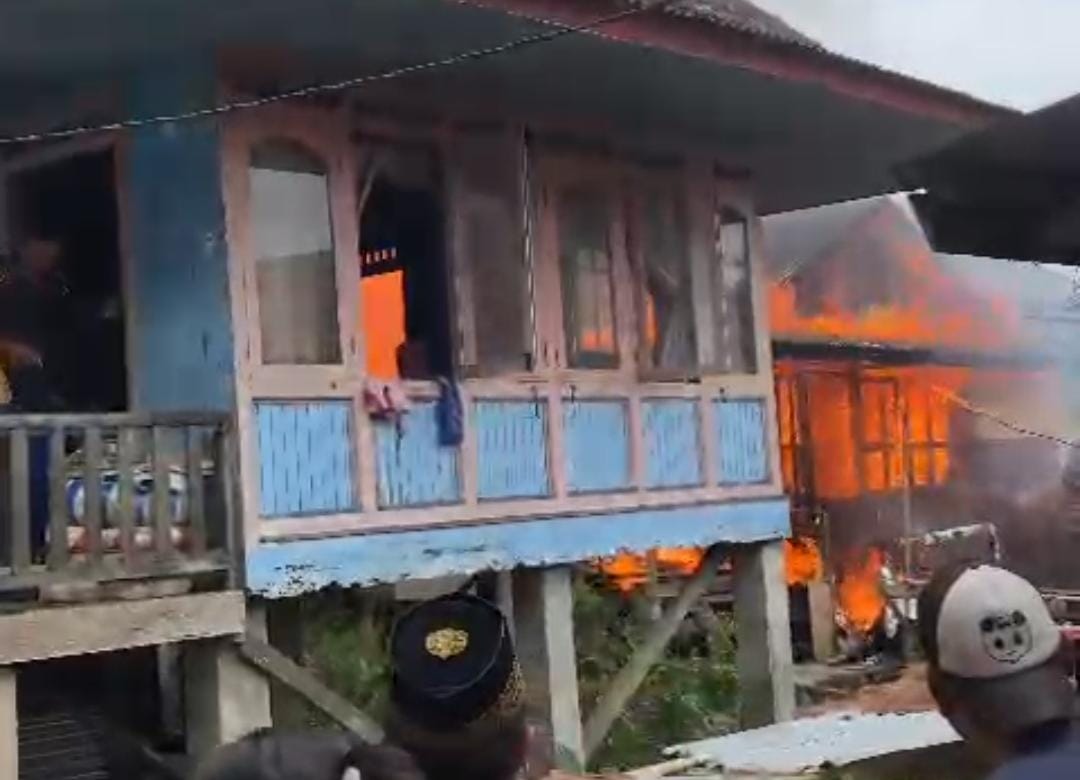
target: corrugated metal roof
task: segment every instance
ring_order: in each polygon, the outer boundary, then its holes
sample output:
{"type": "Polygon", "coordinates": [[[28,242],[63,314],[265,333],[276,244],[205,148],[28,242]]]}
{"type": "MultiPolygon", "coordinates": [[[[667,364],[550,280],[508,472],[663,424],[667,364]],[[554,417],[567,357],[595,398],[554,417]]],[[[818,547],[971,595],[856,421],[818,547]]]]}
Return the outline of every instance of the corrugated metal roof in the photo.
{"type": "Polygon", "coordinates": [[[667,753],[699,760],[706,765],[723,769],[725,774],[796,775],[828,766],[842,767],[866,759],[954,742],[961,739],[944,718],[937,711],[897,714],[874,714],[844,713],[801,719],[670,748],[667,753]]]}
{"type": "MultiPolygon", "coordinates": [[[[823,50],[821,45],[789,25],[776,16],[761,9],[746,0],[676,0],[661,5],[662,10],[668,15],[709,22],[724,27],[785,43],[823,50]]],[[[656,4],[656,0],[628,0],[629,5],[640,7],[656,4]]]]}

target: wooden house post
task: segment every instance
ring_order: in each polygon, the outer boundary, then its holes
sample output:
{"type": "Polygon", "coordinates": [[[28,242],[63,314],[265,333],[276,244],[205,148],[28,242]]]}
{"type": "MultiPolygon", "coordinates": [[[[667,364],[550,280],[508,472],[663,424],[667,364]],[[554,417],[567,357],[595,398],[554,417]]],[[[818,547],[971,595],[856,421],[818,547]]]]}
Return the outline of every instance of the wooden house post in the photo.
{"type": "Polygon", "coordinates": [[[753,728],[791,719],[794,715],[794,668],[792,656],[788,596],[785,579],[782,541],[734,546],[734,609],[736,621],[737,643],[736,663],[739,678],[741,706],[740,719],[742,727],[753,728]]]}
{"type": "Polygon", "coordinates": [[[0,667],[0,780],[18,780],[18,727],[17,704],[17,673],[14,666],[0,667]]]}
{"type": "Polygon", "coordinates": [[[584,758],[573,625],[572,570],[568,567],[520,569],[514,573],[513,592],[516,646],[524,677],[529,711],[539,717],[549,743],[541,750],[547,755],[535,756],[536,764],[528,767],[530,776],[544,776],[553,768],[576,773],[583,770],[584,758]]]}
{"type": "MultiPolygon", "coordinates": [[[[218,746],[236,740],[257,729],[272,726],[270,684],[269,679],[243,660],[234,639],[224,638],[185,644],[185,699],[188,754],[198,760],[218,746]]],[[[265,611],[256,606],[247,613],[248,633],[261,637],[266,637],[265,611]]]]}

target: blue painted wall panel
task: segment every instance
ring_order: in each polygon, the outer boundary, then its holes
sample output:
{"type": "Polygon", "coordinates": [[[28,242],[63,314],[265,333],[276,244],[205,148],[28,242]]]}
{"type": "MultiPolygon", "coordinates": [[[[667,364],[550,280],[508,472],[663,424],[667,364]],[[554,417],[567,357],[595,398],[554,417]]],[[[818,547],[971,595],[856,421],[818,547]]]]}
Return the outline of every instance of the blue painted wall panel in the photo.
{"type": "Polygon", "coordinates": [[[722,484],[736,485],[766,482],[769,476],[765,406],[760,400],[718,400],[713,402],[713,434],[718,455],[716,481],[722,484]]]}
{"type": "Polygon", "coordinates": [[[661,546],[706,546],[716,543],[749,543],[784,538],[790,531],[787,499],[779,497],[765,500],[659,510],[646,510],[579,517],[546,518],[504,523],[277,543],[263,543],[248,552],[248,589],[271,598],[289,597],[333,585],[370,585],[410,579],[472,574],[487,569],[504,570],[519,566],[556,565],[612,555],[622,550],[638,552],[661,546]]]}
{"type": "Polygon", "coordinates": [[[345,401],[323,401],[319,402],[256,402],[256,420],[259,444],[260,514],[266,518],[343,512],[356,509],[354,453],[350,402],[345,401]]]}
{"type": "Polygon", "coordinates": [[[643,402],[643,422],[645,441],[646,469],[646,486],[650,488],[666,488],[696,486],[703,482],[701,458],[699,415],[696,401],[687,399],[650,399],[643,402]]]}
{"type": "Polygon", "coordinates": [[[574,493],[617,491],[631,486],[628,410],[626,402],[602,400],[565,401],[563,406],[564,444],[569,490],[574,493]]]}
{"type": "Polygon", "coordinates": [[[477,440],[477,472],[478,496],[483,500],[540,497],[550,496],[550,482],[547,453],[547,405],[543,400],[531,401],[490,401],[476,401],[473,408],[473,419],[477,440]]]}
{"type": "MultiPolygon", "coordinates": [[[[133,346],[131,406],[145,410],[189,409],[232,410],[234,402],[233,348],[220,165],[219,134],[213,121],[150,126],[131,131],[125,166],[128,230],[132,260],[133,319],[127,323],[133,346]]],[[[129,113],[138,116],[177,111],[211,102],[216,92],[213,55],[210,51],[168,67],[148,67],[133,76],[128,94],[129,113]]]]}
{"type": "Polygon", "coordinates": [[[423,402],[415,405],[403,419],[400,429],[391,422],[377,422],[375,429],[377,468],[378,500],[381,507],[417,506],[452,503],[461,500],[461,484],[459,467],[458,448],[439,446],[439,433],[435,402],[423,402]]]}

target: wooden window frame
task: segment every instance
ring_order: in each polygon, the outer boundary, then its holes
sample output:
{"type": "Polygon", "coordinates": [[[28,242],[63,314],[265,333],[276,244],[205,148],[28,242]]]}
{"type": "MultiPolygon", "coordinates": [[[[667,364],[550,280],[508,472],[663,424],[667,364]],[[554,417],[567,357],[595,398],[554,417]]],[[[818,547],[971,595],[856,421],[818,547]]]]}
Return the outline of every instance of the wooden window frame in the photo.
{"type": "Polygon", "coordinates": [[[339,111],[307,106],[275,106],[230,118],[223,131],[223,175],[230,250],[230,283],[233,288],[235,337],[241,350],[240,361],[256,396],[345,397],[358,380],[363,344],[355,324],[358,320],[356,245],[355,194],[352,180],[355,167],[343,117],[339,111]],[[262,358],[262,340],[252,226],[250,220],[251,194],[249,172],[252,151],[259,145],[276,141],[297,143],[325,163],[334,256],[338,334],[341,359],[340,363],[292,364],[265,364],[262,358]]]}
{"type": "Polygon", "coordinates": [[[534,296],[541,302],[535,314],[538,350],[538,374],[563,373],[572,377],[576,372],[583,376],[608,375],[635,377],[638,344],[633,285],[633,275],[626,245],[625,170],[616,163],[597,156],[578,155],[541,148],[536,155],[536,215],[537,231],[534,259],[534,296]],[[559,237],[557,192],[580,185],[594,187],[605,192],[610,209],[608,236],[616,363],[592,367],[572,364],[569,353],[569,336],[565,327],[565,294],[559,237]]]}

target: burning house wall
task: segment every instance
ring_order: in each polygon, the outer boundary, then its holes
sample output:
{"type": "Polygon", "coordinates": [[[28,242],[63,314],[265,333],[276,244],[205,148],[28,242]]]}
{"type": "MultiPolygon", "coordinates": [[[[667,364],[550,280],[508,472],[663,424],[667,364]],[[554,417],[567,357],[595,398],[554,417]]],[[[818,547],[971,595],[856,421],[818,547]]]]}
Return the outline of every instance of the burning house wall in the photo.
{"type": "MultiPolygon", "coordinates": [[[[1057,446],[1028,436],[1003,436],[963,402],[971,399],[1000,408],[1006,415],[1031,403],[1041,406],[1041,419],[1031,427],[1061,429],[1060,379],[1056,368],[1025,359],[1039,351],[1039,339],[1006,286],[997,290],[971,284],[934,254],[903,204],[885,198],[842,206],[830,215],[783,215],[765,220],[766,248],[772,253],[768,293],[774,345],[779,434],[784,483],[792,499],[794,532],[817,539],[824,554],[824,577],[833,582],[842,623],[856,632],[869,631],[886,606],[880,579],[887,561],[902,568],[904,577],[918,577],[906,538],[937,529],[989,521],[1023,528],[1018,491],[996,496],[994,470],[1009,462],[1033,484],[1035,472],[1056,478],[1057,446]],[[1017,368],[988,368],[1015,359],[1017,368]]],[[[1020,550],[1036,545],[1014,536],[1020,550]]],[[[789,560],[802,548],[789,547],[789,560]]]]}

